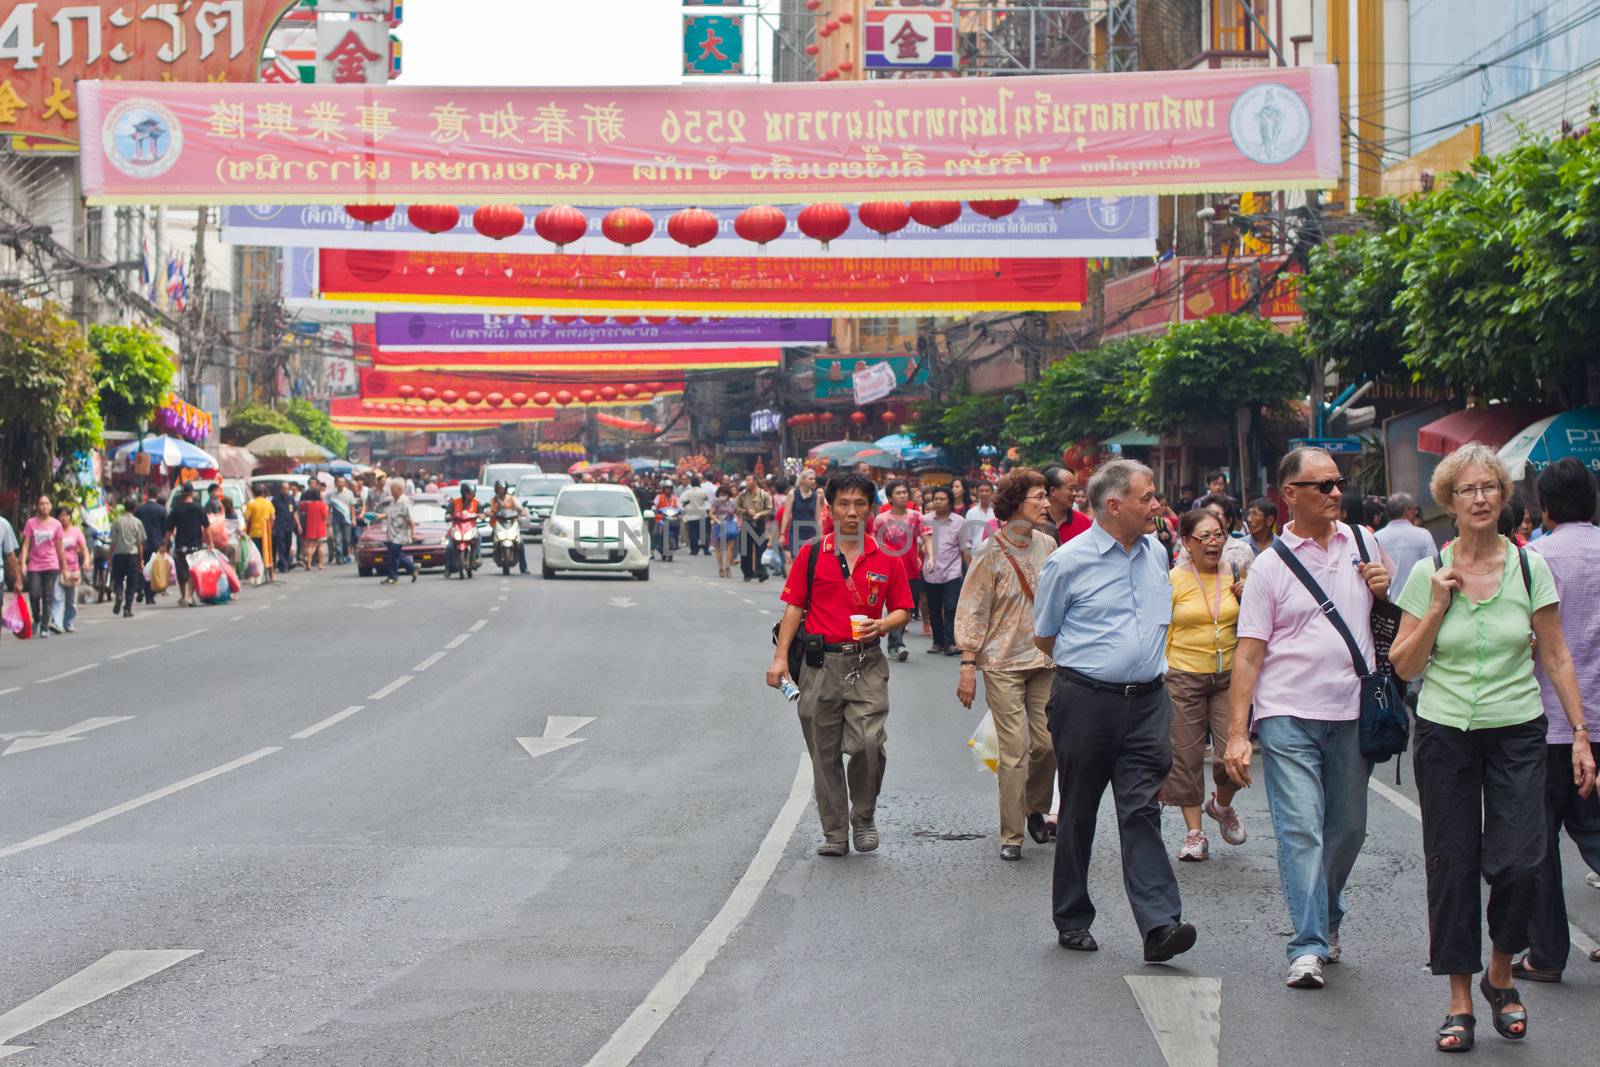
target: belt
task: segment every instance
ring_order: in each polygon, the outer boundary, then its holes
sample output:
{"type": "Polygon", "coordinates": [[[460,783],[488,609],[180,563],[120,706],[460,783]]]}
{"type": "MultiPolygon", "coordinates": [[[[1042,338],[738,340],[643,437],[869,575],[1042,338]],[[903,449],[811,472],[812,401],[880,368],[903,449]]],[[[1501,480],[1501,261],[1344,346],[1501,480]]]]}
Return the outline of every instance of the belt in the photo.
{"type": "Polygon", "coordinates": [[[823,648],[825,653],[845,654],[858,654],[877,649],[880,643],[879,638],[866,642],[849,642],[837,644],[824,644],[823,648]]]}
{"type": "Polygon", "coordinates": [[[1159,676],[1149,681],[1138,683],[1108,683],[1093,678],[1067,667],[1058,666],[1057,670],[1059,674],[1076,684],[1094,691],[1129,698],[1148,695],[1157,691],[1164,685],[1164,676],[1159,676]]]}

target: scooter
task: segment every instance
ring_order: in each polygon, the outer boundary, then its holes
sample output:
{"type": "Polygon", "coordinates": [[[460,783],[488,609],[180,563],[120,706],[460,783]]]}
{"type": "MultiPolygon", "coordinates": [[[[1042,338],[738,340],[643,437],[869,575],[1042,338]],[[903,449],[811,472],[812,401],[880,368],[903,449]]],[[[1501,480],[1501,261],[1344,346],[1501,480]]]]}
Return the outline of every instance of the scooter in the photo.
{"type": "Polygon", "coordinates": [[[478,536],[475,516],[470,515],[452,519],[448,537],[449,541],[446,574],[457,573],[464,579],[471,578],[478,564],[478,536]]]}
{"type": "Polygon", "coordinates": [[[663,507],[656,510],[656,534],[661,560],[669,562],[673,560],[674,543],[678,536],[678,523],[681,509],[677,507],[663,507]]]}
{"type": "Polygon", "coordinates": [[[510,575],[512,567],[518,563],[521,535],[517,514],[513,510],[496,516],[493,521],[492,533],[493,543],[493,562],[502,569],[502,575],[510,575]]]}

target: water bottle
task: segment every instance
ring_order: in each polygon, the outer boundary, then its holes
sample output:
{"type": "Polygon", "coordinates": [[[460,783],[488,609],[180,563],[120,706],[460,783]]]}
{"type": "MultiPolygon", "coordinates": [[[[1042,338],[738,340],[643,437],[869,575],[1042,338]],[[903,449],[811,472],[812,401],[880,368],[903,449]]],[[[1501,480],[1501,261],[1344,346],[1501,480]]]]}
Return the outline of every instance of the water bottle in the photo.
{"type": "Polygon", "coordinates": [[[799,698],[800,692],[795,682],[786,676],[783,676],[780,681],[779,689],[788,702],[796,702],[799,698]]]}

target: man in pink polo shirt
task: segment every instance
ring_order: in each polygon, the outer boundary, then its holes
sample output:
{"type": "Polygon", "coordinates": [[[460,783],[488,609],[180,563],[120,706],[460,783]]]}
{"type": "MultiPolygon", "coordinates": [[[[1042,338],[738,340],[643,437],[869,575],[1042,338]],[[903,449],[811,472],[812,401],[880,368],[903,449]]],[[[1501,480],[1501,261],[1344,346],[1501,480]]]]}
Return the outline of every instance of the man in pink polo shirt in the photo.
{"type": "MultiPolygon", "coordinates": [[[[1240,610],[1232,678],[1230,738],[1223,764],[1232,778],[1248,787],[1252,752],[1248,731],[1253,703],[1255,730],[1261,742],[1269,807],[1277,839],[1282,889],[1295,932],[1288,945],[1288,987],[1318,989],[1324,986],[1322,965],[1340,960],[1339,930],[1345,911],[1342,892],[1365,837],[1369,764],[1359,749],[1359,678],[1346,645],[1313,596],[1275,550],[1261,552],[1250,569],[1240,610]]],[[[1278,480],[1293,517],[1282,532],[1281,541],[1329,597],[1360,646],[1370,672],[1374,657],[1369,621],[1374,598],[1387,598],[1393,565],[1372,535],[1339,522],[1345,481],[1331,456],[1320,449],[1300,448],[1289,453],[1279,465],[1278,480]],[[1354,537],[1363,536],[1369,563],[1363,563],[1354,537]]]]}

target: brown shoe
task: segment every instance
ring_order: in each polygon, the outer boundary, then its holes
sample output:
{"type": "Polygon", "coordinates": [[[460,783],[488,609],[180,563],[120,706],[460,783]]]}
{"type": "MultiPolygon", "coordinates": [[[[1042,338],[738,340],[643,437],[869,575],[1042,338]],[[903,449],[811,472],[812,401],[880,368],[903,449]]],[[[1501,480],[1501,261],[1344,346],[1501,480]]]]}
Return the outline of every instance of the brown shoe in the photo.
{"type": "Polygon", "coordinates": [[[852,826],[855,849],[859,852],[869,852],[877,849],[880,842],[879,835],[872,818],[852,818],[852,826]]]}
{"type": "Polygon", "coordinates": [[[847,842],[843,840],[836,841],[825,841],[816,848],[816,855],[827,857],[842,857],[848,855],[849,847],[847,842]]]}
{"type": "Polygon", "coordinates": [[[1513,961],[1511,968],[1513,977],[1539,983],[1557,984],[1562,981],[1562,968],[1541,968],[1532,966],[1528,961],[1528,956],[1524,956],[1513,961]]]}

